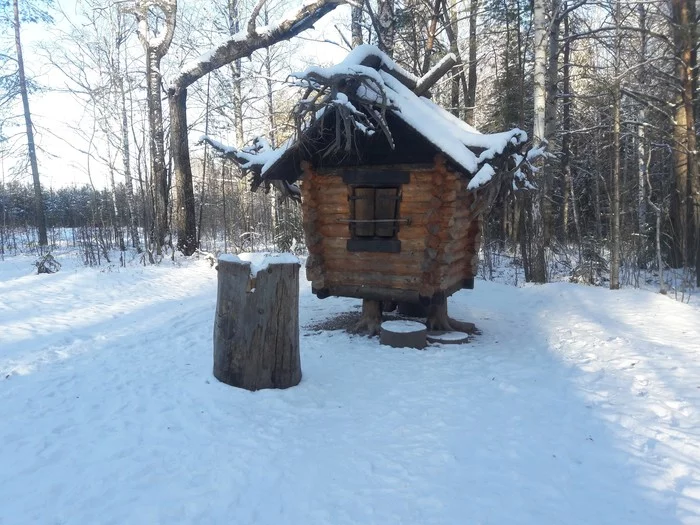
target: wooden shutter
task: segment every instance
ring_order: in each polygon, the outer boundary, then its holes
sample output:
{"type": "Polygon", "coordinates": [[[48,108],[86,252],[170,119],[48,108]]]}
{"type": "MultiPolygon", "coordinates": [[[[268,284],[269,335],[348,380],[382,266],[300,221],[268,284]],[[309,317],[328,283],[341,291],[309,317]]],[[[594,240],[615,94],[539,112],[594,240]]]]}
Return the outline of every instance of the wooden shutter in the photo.
{"type": "Polygon", "coordinates": [[[377,222],[375,225],[375,235],[379,237],[392,238],[396,232],[396,224],[398,204],[398,188],[377,188],[375,191],[375,203],[374,218],[379,221],[387,221],[385,222],[377,222]]]}
{"type": "Polygon", "coordinates": [[[371,222],[375,219],[375,189],[366,187],[357,187],[354,189],[353,202],[353,207],[354,211],[352,219],[360,222],[354,222],[354,232],[356,237],[373,237],[375,234],[375,223],[371,222]]]}

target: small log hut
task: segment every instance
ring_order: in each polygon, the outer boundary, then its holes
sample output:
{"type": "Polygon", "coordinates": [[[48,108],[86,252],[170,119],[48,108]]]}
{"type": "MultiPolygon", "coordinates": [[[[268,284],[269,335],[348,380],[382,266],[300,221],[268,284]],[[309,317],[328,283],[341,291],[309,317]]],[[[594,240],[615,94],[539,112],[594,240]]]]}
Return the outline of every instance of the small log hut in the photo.
{"type": "MultiPolygon", "coordinates": [[[[249,150],[230,149],[206,138],[215,148],[253,172],[253,187],[275,181],[288,189],[299,186],[303,213],[303,224],[309,255],[305,269],[314,293],[321,299],[331,296],[363,298],[363,311],[369,302],[417,303],[427,306],[443,305],[446,317],[446,298],[462,288],[473,288],[477,267],[482,215],[505,182],[509,187],[513,180],[528,183],[520,169],[527,161],[521,152],[528,135],[519,129],[491,135],[482,134],[427,98],[429,88],[453,62],[445,59],[422,79],[409,74],[374,46],[360,46],[352,51],[342,63],[330,68],[312,68],[296,76],[308,90],[296,108],[297,135],[273,151],[260,144],[249,150]]],[[[451,329],[448,323],[437,323],[432,329],[451,329]]]]}

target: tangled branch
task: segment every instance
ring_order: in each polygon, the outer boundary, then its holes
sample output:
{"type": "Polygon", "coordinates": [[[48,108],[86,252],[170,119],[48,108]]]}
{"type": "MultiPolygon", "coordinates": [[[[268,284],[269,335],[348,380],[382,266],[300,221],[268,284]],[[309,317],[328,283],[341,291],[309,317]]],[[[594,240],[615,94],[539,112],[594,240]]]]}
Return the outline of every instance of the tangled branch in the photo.
{"type": "Polygon", "coordinates": [[[307,88],[305,95],[296,105],[293,111],[297,140],[301,141],[305,140],[305,131],[332,116],[335,116],[335,136],[323,153],[324,157],[340,151],[348,153],[352,151],[356,131],[369,137],[379,131],[385,136],[393,150],[394,141],[386,121],[386,111],[395,108],[388,97],[382,80],[375,70],[358,66],[352,70],[329,72],[318,70],[310,70],[301,75],[293,75],[297,80],[296,84],[307,88]]]}

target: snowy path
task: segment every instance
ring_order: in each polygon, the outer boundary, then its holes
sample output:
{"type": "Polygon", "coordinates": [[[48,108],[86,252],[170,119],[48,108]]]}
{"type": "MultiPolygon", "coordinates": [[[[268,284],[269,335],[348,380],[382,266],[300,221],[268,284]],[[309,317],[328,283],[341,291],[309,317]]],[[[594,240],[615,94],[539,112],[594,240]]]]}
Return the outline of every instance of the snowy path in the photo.
{"type": "MultiPolygon", "coordinates": [[[[381,348],[376,341],[335,332],[302,332],[302,384],[289,390],[251,393],[221,385],[211,375],[211,340],[216,274],[205,262],[107,272],[79,268],[48,276],[29,275],[25,260],[14,259],[0,265],[0,524],[87,524],[165,523],[238,524],[700,524],[700,310],[653,293],[628,290],[617,291],[561,284],[519,289],[480,281],[473,292],[460,292],[450,301],[453,316],[476,321],[484,333],[469,345],[415,351],[381,348]]],[[[316,300],[303,283],[301,325],[352,309],[358,302],[342,299],[316,300]]]]}

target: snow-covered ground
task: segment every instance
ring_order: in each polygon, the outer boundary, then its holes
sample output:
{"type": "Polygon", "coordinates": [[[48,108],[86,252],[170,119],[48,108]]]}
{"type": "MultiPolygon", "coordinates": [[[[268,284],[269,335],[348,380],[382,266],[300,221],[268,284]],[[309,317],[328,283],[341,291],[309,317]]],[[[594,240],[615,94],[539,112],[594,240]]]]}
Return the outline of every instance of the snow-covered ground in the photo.
{"type": "MultiPolygon", "coordinates": [[[[376,339],[303,329],[301,340],[303,379],[299,386],[283,391],[247,392],[218,383],[211,375],[216,273],[204,260],[106,270],[84,268],[64,257],[64,268],[55,275],[33,275],[30,258],[13,257],[0,264],[0,523],[5,524],[417,524],[700,524],[700,309],[648,291],[603,289],[563,283],[518,288],[479,280],[474,291],[458,292],[449,302],[453,317],[475,321],[484,333],[467,345],[433,346],[424,351],[381,347],[376,339]]],[[[334,298],[318,301],[303,281],[300,307],[302,327],[357,307],[358,301],[334,298]]]]}

